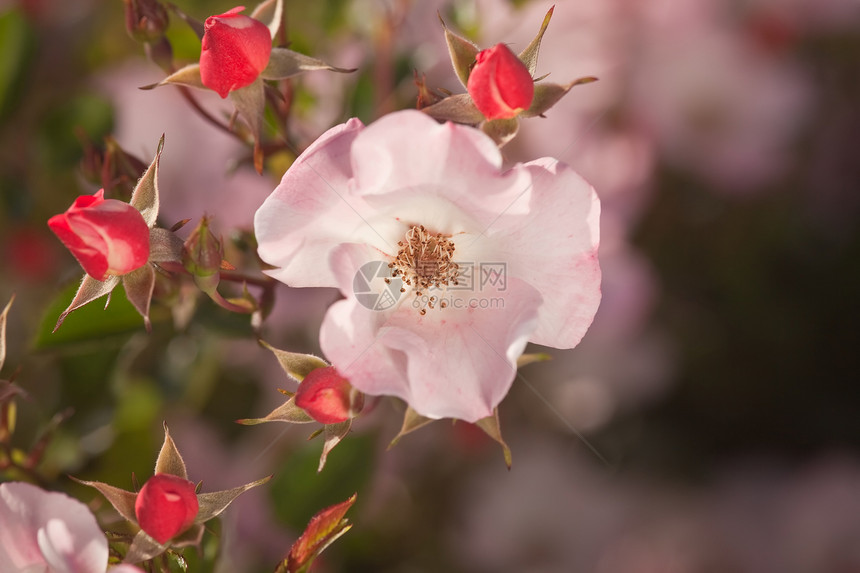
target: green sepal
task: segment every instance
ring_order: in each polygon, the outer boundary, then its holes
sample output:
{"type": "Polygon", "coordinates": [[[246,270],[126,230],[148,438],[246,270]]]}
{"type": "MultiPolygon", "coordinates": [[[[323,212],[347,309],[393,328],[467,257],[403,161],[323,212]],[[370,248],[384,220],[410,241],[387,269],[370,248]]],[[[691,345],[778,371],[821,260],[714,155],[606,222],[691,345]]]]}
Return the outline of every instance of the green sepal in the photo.
{"type": "Polygon", "coordinates": [[[142,90],[149,90],[166,85],[181,85],[204,89],[208,89],[202,82],[199,63],[194,63],[186,66],[169,75],[168,77],[158,82],[139,87],[142,90]]]}
{"type": "Polygon", "coordinates": [[[172,475],[187,480],[188,478],[186,467],[183,459],[169,433],[168,426],[164,422],[164,441],[156,462],[154,473],[162,473],[172,475]]]}
{"type": "Polygon", "coordinates": [[[263,418],[253,418],[236,420],[237,423],[244,425],[256,425],[268,422],[282,422],[300,424],[313,422],[316,421],[302,409],[295,405],[294,400],[294,395],[283,404],[275,409],[263,418]]]}
{"type": "Polygon", "coordinates": [[[548,361],[552,359],[551,355],[547,353],[527,353],[521,355],[517,360],[516,364],[517,368],[521,368],[529,364],[540,362],[548,361]]]}
{"type": "Polygon", "coordinates": [[[448,29],[440,14],[437,13],[444,30],[446,42],[453,67],[456,74],[464,87],[466,87],[471,69],[475,62],[477,54],[480,50],[478,46],[466,39],[455,34],[448,29]]]}
{"type": "Polygon", "coordinates": [[[159,210],[158,168],[159,168],[160,157],[163,150],[165,137],[162,135],[158,142],[155,155],[151,163],[139,180],[132,194],[129,204],[134,207],[140,212],[149,228],[153,228],[156,222],[159,210]]]}
{"type": "Polygon", "coordinates": [[[495,409],[492,415],[477,421],[476,425],[484,431],[487,435],[500,444],[503,450],[504,460],[509,471],[512,466],[512,457],[511,450],[502,437],[498,412],[498,409],[495,409]]]}
{"type": "Polygon", "coordinates": [[[349,419],[343,422],[335,424],[328,424],[324,426],[324,443],[318,468],[318,473],[322,471],[326,463],[329,454],[337,444],[341,442],[346,435],[351,431],[352,419],[349,419]]]}
{"type": "Polygon", "coordinates": [[[387,449],[390,449],[398,443],[402,437],[416,430],[429,424],[436,420],[422,416],[415,411],[411,407],[407,406],[404,416],[403,422],[400,431],[390,443],[387,449]]]}
{"type": "Polygon", "coordinates": [[[443,99],[432,105],[423,108],[420,110],[433,118],[442,121],[450,121],[456,123],[470,125],[476,125],[484,121],[485,117],[477,108],[468,93],[463,93],[450,96],[443,99]]]}
{"type": "Polygon", "coordinates": [[[273,347],[264,341],[260,340],[259,344],[273,353],[278,360],[285,373],[299,383],[303,380],[305,376],[313,370],[330,366],[327,362],[320,358],[310,354],[294,353],[278,349],[273,347]]]}
{"type": "Polygon", "coordinates": [[[355,69],[346,69],[333,66],[321,60],[281,47],[273,47],[267,67],[261,73],[262,78],[268,80],[282,80],[297,75],[303,72],[323,70],[341,73],[350,73],[356,71],[355,69]]]}
{"type": "Polygon", "coordinates": [[[274,39],[280,28],[281,22],[283,18],[283,0],[266,0],[258,5],[251,13],[251,17],[266,24],[270,31],[271,37],[274,39]]]}
{"type": "Polygon", "coordinates": [[[485,121],[481,126],[481,130],[486,134],[491,137],[500,148],[514,138],[518,131],[519,127],[519,121],[517,117],[506,119],[497,119],[485,121]]]}
{"type": "Polygon", "coordinates": [[[539,51],[541,42],[544,34],[548,26],[554,10],[555,6],[552,6],[547,12],[537,35],[523,51],[518,56],[521,61],[525,64],[529,71],[530,75],[534,76],[536,70],[539,51]]]}
{"type": "Polygon", "coordinates": [[[526,118],[540,116],[554,105],[575,86],[587,84],[597,81],[597,77],[587,76],[575,80],[565,85],[550,83],[535,84],[534,95],[531,105],[528,110],[523,111],[520,116],[526,118]]]}

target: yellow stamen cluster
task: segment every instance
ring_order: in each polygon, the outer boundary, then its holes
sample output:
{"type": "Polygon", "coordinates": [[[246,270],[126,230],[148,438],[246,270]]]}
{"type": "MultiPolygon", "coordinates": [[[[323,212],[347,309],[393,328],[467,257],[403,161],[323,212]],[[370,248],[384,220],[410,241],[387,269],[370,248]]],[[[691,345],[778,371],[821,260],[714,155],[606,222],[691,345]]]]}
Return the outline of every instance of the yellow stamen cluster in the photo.
{"type": "MultiPolygon", "coordinates": [[[[432,287],[441,288],[458,284],[459,266],[453,260],[455,246],[449,236],[428,231],[423,225],[413,225],[407,232],[403,240],[398,242],[399,251],[393,261],[388,265],[392,270],[392,276],[401,278],[404,284],[414,287],[416,297],[421,297],[432,287]]],[[[436,296],[429,296],[427,306],[431,309],[435,307],[437,300],[436,296]]],[[[443,308],[447,305],[443,300],[438,307],[443,308]]],[[[426,309],[421,309],[422,316],[426,313],[426,309]]],[[[405,285],[400,290],[405,293],[405,285]]]]}

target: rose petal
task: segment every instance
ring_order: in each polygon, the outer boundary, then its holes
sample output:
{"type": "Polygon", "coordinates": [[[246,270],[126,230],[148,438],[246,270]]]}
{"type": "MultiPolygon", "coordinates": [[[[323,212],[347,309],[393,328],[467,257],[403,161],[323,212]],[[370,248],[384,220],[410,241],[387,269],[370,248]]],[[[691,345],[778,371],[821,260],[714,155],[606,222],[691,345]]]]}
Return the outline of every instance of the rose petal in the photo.
{"type": "Polygon", "coordinates": [[[84,504],[62,493],[48,492],[29,484],[17,482],[0,483],[0,562],[22,570],[40,566],[53,571],[76,573],[104,573],[108,557],[107,541],[92,514],[84,504]]]}

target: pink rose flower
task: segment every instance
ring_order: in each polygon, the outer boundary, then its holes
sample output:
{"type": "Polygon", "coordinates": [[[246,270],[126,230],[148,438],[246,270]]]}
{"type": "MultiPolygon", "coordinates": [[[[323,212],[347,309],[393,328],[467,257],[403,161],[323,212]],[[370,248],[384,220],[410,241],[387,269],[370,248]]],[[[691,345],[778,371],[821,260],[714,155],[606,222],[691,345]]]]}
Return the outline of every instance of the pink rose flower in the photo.
{"type": "Polygon", "coordinates": [[[218,93],[222,98],[226,98],[229,92],[245,87],[253,83],[268,64],[272,49],[272,38],[269,28],[261,22],[253,18],[238,13],[245,9],[241,5],[223,14],[209,17],[205,20],[200,61],[200,75],[203,84],[218,93]]]}
{"type": "Polygon", "coordinates": [[[22,573],[26,571],[60,571],[74,573],[105,573],[108,561],[108,546],[106,538],[89,509],[82,503],[62,493],[48,492],[30,484],[19,482],[0,483],[0,567],[4,573],[22,573]]]}
{"type": "Polygon", "coordinates": [[[534,94],[534,82],[527,67],[505,44],[499,43],[495,47],[478,52],[476,62],[468,78],[467,89],[472,101],[481,113],[489,120],[513,118],[531,105],[534,94]]]}
{"type": "Polygon", "coordinates": [[[49,226],[80,263],[88,275],[102,282],[109,277],[126,274],[148,263],[150,247],[150,230],[141,213],[130,204],[115,199],[104,199],[104,190],[100,189],[95,195],[78,197],[73,204],[65,213],[53,216],[48,221],[49,226]]]}
{"type": "Polygon", "coordinates": [[[570,168],[548,157],[503,171],[501,153],[489,137],[471,127],[438,123],[416,110],[390,114],[366,128],[356,118],[325,133],[289,168],[281,183],[256,213],[255,226],[261,259],[276,267],[269,275],[292,286],[338,286],[346,297],[329,308],[319,336],[323,352],[354,387],[367,394],[400,396],[420,415],[433,418],[450,417],[473,422],[490,415],[509,389],[516,374],[516,361],[528,341],[566,349],[578,344],[592,320],[600,299],[600,271],[597,259],[599,202],[592,188],[570,168]]]}
{"type": "Polygon", "coordinates": [[[177,476],[164,473],[157,473],[147,481],[138,493],[134,505],[135,515],[141,528],[154,539],[163,545],[169,540],[190,528],[199,510],[199,504],[195,491],[195,483],[177,476]]]}
{"type": "MultiPolygon", "coordinates": [[[[301,382],[295,396],[295,404],[318,422],[325,424],[334,424],[343,422],[354,416],[352,401],[353,389],[348,380],[340,375],[334,367],[313,369],[301,382]]],[[[357,404],[359,411],[362,404],[357,404]]]]}

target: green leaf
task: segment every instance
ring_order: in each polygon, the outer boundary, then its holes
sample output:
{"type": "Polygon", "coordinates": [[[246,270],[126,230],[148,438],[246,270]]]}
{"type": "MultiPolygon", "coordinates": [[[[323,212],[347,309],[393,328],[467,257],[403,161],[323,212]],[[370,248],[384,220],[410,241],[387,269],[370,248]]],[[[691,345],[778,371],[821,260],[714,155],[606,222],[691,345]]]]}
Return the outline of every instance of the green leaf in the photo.
{"type": "Polygon", "coordinates": [[[334,541],[348,531],[352,527],[344,517],[346,513],[356,501],[357,494],[353,494],[350,498],[343,502],[336,504],[321,511],[312,518],[303,532],[291,548],[287,561],[287,572],[292,573],[297,573],[308,570],[316,557],[334,541]]]}
{"type": "Polygon", "coordinates": [[[53,349],[71,345],[97,342],[101,344],[106,340],[142,330],[140,316],[125,295],[123,289],[115,289],[111,297],[112,304],[107,308],[99,302],[85,305],[66,317],[62,328],[54,332],[57,317],[62,314],[69,300],[73,298],[77,289],[76,285],[71,285],[49,304],[32,345],[37,350],[53,349]]]}
{"type": "Polygon", "coordinates": [[[281,522],[297,531],[302,531],[312,517],[323,507],[327,507],[347,498],[357,491],[364,491],[373,476],[376,465],[377,441],[376,436],[366,434],[353,436],[338,446],[337,450],[330,455],[324,472],[316,473],[319,461],[319,443],[307,442],[305,446],[286,455],[281,466],[275,469],[275,476],[267,490],[272,500],[273,509],[281,522]]]}

